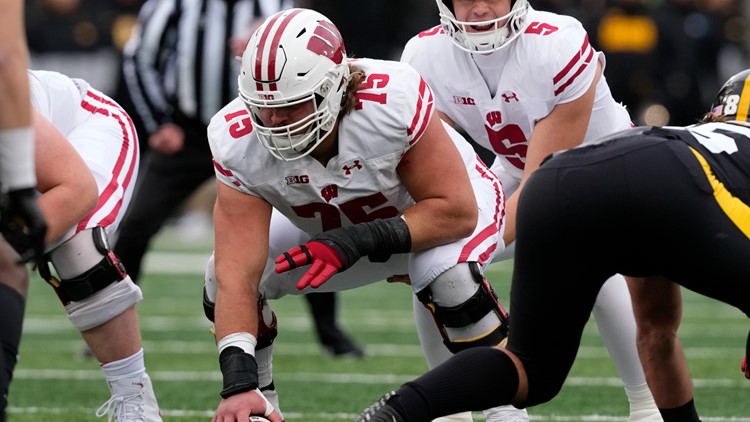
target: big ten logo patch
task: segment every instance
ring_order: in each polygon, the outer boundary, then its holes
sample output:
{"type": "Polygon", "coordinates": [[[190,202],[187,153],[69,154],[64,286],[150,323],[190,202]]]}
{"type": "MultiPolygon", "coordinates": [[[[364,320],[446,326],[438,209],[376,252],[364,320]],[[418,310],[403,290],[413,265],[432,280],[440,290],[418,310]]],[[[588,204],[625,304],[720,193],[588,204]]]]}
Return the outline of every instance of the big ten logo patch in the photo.
{"type": "Polygon", "coordinates": [[[287,185],[300,184],[305,184],[309,183],[309,176],[307,175],[297,175],[293,176],[289,176],[285,177],[286,183],[287,185]]]}

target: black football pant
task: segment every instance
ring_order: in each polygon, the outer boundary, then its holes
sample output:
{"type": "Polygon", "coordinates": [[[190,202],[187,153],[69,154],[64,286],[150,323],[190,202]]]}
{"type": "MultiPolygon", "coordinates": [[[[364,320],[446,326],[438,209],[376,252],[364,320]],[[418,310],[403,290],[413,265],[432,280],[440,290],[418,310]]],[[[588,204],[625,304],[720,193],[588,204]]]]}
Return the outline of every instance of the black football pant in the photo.
{"type": "Polygon", "coordinates": [[[514,271],[511,291],[510,328],[508,347],[523,360],[529,381],[529,394],[525,405],[539,404],[553,398],[560,389],[575,359],[582,333],[603,283],[614,273],[633,276],[664,276],[691,290],[737,307],[747,314],[750,309],[750,241],[719,207],[703,170],[686,144],[680,141],[667,141],[651,135],[639,136],[574,150],[548,160],[529,180],[520,197],[514,271]]]}

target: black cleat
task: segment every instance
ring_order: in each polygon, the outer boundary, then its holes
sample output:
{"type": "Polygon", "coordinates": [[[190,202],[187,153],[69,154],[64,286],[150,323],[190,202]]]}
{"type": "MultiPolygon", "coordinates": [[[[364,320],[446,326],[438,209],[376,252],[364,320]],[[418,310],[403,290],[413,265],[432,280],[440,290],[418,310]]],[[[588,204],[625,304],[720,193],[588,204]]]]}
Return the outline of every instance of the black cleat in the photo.
{"type": "Polygon", "coordinates": [[[355,422],[406,422],[405,418],[403,418],[397,410],[386,402],[397,393],[393,391],[387,393],[376,402],[364,410],[355,420],[355,422]]]}

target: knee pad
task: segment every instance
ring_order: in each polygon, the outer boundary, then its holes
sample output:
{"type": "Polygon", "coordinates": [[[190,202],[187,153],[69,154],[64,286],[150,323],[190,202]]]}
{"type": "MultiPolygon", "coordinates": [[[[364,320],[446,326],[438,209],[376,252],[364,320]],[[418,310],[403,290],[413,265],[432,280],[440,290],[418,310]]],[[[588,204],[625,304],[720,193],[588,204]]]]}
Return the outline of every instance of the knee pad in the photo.
{"type": "Polygon", "coordinates": [[[273,380],[273,343],[278,333],[277,326],[277,318],[265,299],[261,298],[258,301],[258,333],[256,349],[256,360],[258,367],[258,375],[259,387],[263,394],[274,406],[280,413],[278,395],[273,380]]]}
{"type": "Polygon", "coordinates": [[[278,333],[278,329],[277,318],[267,301],[263,298],[258,298],[258,333],[256,351],[268,347],[272,345],[278,333]]]}
{"type": "Polygon", "coordinates": [[[429,286],[417,293],[417,297],[431,313],[448,349],[453,353],[472,347],[481,346],[496,346],[502,344],[507,337],[508,323],[508,316],[487,280],[483,276],[476,261],[458,264],[439,275],[429,286]]]}
{"type": "Polygon", "coordinates": [[[78,331],[85,331],[94,328],[107,322],[129,309],[142,300],[143,298],[140,288],[128,277],[119,282],[111,284],[93,295],[86,298],[80,301],[73,301],[64,306],[67,312],[70,320],[78,331]]]}
{"type": "Polygon", "coordinates": [[[39,265],[39,273],[55,290],[69,315],[70,320],[79,331],[84,331],[100,325],[119,315],[143,299],[140,290],[127,275],[124,267],[110,247],[105,230],[101,227],[95,227],[78,233],[68,241],[54,249],[39,265]],[[50,261],[60,278],[52,275],[49,266],[50,261]]]}
{"type": "MultiPolygon", "coordinates": [[[[276,316],[264,298],[258,298],[258,327],[256,351],[271,346],[278,333],[276,316]]],[[[215,302],[209,296],[207,288],[204,286],[203,295],[203,307],[205,316],[213,323],[215,320],[215,302]]]]}
{"type": "Polygon", "coordinates": [[[207,290],[204,285],[203,294],[203,307],[204,313],[206,317],[211,323],[215,323],[215,303],[209,298],[207,290]]]}
{"type": "Polygon", "coordinates": [[[206,265],[206,269],[204,275],[203,303],[204,313],[209,320],[209,321],[214,322],[214,306],[216,299],[217,286],[215,272],[215,265],[214,256],[212,253],[206,265]]]}

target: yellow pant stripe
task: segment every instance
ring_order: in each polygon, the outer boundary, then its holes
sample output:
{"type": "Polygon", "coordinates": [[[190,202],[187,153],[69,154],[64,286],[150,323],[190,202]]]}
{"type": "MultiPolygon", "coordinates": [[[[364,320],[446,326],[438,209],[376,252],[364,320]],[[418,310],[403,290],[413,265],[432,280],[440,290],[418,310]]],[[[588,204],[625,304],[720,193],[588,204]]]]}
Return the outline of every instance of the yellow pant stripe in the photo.
{"type": "Polygon", "coordinates": [[[744,82],[743,88],[740,97],[740,101],[738,107],[736,120],[741,121],[748,121],[748,109],[750,106],[750,76],[744,82]]]}
{"type": "Polygon", "coordinates": [[[750,238],[750,207],[737,198],[732,195],[718,179],[714,176],[709,165],[703,156],[691,147],[690,149],[696,157],[702,167],[713,190],[715,199],[719,206],[735,225],[744,233],[746,237],[750,238]]]}

